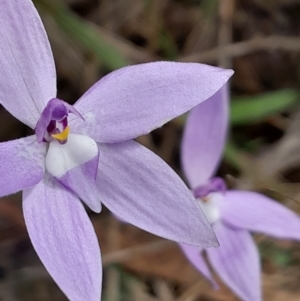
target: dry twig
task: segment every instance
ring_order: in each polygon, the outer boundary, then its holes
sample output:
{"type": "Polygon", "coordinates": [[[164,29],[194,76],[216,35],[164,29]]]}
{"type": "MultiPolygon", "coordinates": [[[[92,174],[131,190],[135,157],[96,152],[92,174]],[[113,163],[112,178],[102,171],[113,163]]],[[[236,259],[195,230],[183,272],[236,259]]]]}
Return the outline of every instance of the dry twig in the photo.
{"type": "Polygon", "coordinates": [[[273,35],[275,36],[261,37],[257,37],[250,40],[246,41],[239,42],[224,46],[220,46],[204,52],[198,53],[183,57],[182,57],[177,61],[190,62],[192,61],[197,62],[201,62],[212,63],[217,61],[221,54],[230,58],[246,55],[254,52],[262,50],[271,51],[277,50],[288,51],[292,51],[296,52],[300,51],[300,39],[295,37],[289,37],[281,36],[273,35]]]}

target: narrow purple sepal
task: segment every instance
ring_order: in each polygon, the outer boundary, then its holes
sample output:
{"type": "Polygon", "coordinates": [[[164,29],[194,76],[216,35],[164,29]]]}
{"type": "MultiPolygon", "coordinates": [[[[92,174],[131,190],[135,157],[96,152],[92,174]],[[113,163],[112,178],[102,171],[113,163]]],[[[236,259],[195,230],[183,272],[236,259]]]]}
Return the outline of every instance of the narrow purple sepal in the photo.
{"type": "Polygon", "coordinates": [[[48,39],[45,30],[38,14],[32,2],[28,0],[0,0],[0,64],[1,68],[0,77],[0,103],[13,115],[18,119],[32,128],[34,128],[39,117],[47,102],[56,96],[56,72],[52,53],[48,39]]]}
{"type": "Polygon", "coordinates": [[[154,62],[126,67],[113,72],[99,81],[84,94],[75,105],[76,109],[83,113],[86,122],[73,123],[78,133],[90,135],[95,141],[103,143],[116,143],[132,139],[150,132],[176,117],[186,112],[215,94],[228,80],[234,71],[195,63],[161,62],[154,62]]]}
{"type": "Polygon", "coordinates": [[[300,240],[300,219],[298,215],[284,206],[266,196],[255,192],[247,191],[228,190],[225,195],[224,201],[221,207],[221,211],[222,219],[233,226],[239,228],[246,229],[250,231],[258,232],[279,238],[293,239],[300,240]]]}
{"type": "Polygon", "coordinates": [[[215,172],[221,158],[221,156],[225,144],[228,127],[229,117],[228,119],[229,110],[228,97],[229,99],[228,85],[226,85],[206,101],[193,109],[191,111],[188,117],[184,131],[181,147],[181,160],[183,169],[192,189],[200,185],[204,185],[207,181],[215,172]]]}
{"type": "Polygon", "coordinates": [[[46,152],[46,146],[37,143],[35,136],[28,137],[16,140],[0,143],[0,197],[14,193],[36,184],[42,180],[45,168],[44,164],[44,160],[46,152]]]}
{"type": "Polygon", "coordinates": [[[33,188],[25,189],[23,195],[23,208],[25,220],[30,238],[36,251],[42,262],[56,283],[71,301],[99,301],[101,292],[102,270],[99,246],[96,235],[91,222],[82,204],[77,197],[65,189],[53,179],[46,178],[33,188]]]}
{"type": "Polygon", "coordinates": [[[212,265],[225,283],[244,301],[262,301],[261,290],[261,286],[260,263],[258,250],[250,234],[248,231],[235,229],[220,222],[215,224],[213,228],[216,234],[220,244],[219,248],[207,249],[208,257],[212,265]]]}

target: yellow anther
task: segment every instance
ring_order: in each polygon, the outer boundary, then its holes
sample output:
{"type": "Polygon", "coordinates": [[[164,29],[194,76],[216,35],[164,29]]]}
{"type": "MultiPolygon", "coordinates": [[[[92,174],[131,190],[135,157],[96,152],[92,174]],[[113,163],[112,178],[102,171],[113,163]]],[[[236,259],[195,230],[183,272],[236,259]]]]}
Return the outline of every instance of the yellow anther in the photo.
{"type": "Polygon", "coordinates": [[[202,199],[201,200],[205,203],[209,202],[211,198],[210,196],[204,196],[200,198],[202,199]]]}
{"type": "Polygon", "coordinates": [[[62,141],[67,140],[70,130],[70,128],[68,125],[64,130],[63,132],[56,134],[52,134],[51,136],[56,139],[62,141]]]}

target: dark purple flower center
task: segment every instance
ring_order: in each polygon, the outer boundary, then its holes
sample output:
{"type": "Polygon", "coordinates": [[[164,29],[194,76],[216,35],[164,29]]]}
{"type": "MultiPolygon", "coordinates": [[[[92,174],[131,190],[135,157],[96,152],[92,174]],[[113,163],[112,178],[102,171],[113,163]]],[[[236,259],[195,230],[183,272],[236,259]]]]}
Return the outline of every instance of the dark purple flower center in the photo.
{"type": "Polygon", "coordinates": [[[81,115],[77,111],[74,107],[63,101],[57,98],[53,98],[48,102],[46,106],[42,112],[40,117],[36,125],[35,130],[36,135],[38,143],[53,141],[51,140],[56,139],[59,143],[64,144],[67,142],[68,134],[69,134],[68,117],[69,113],[72,113],[79,117],[83,119],[81,115]]]}
{"type": "Polygon", "coordinates": [[[213,192],[219,192],[224,193],[226,190],[227,189],[225,181],[221,178],[217,177],[216,177],[209,179],[209,180],[205,185],[201,185],[192,190],[195,198],[204,198],[208,195],[213,192]]]}

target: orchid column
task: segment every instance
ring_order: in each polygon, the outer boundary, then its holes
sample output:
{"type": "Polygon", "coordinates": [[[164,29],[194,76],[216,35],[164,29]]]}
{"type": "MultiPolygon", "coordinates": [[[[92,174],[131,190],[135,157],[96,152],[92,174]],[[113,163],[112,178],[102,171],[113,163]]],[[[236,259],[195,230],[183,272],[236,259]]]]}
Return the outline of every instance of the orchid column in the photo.
{"type": "MultiPolygon", "coordinates": [[[[191,111],[186,124],[183,137],[181,153],[181,160],[184,171],[195,197],[198,201],[212,226],[220,243],[220,247],[215,249],[206,249],[205,251],[212,266],[224,281],[243,301],[257,301],[262,300],[261,292],[260,261],[258,250],[249,232],[259,232],[279,238],[300,240],[300,219],[295,213],[267,197],[261,194],[249,191],[227,190],[224,180],[213,176],[219,163],[226,140],[229,120],[228,115],[229,104],[227,87],[226,85],[206,102],[196,107],[191,111]]],[[[181,246],[184,252],[193,265],[217,288],[217,285],[201,253],[204,249],[182,244],[181,246]]]]}
{"type": "Polygon", "coordinates": [[[100,212],[102,203],[123,219],[147,231],[175,241],[204,247],[216,246],[217,242],[214,234],[192,194],[177,175],[158,157],[150,151],[132,140],[140,135],[146,134],[209,98],[226,83],[233,72],[205,65],[162,62],[143,64],[124,68],[110,74],[99,81],[86,92],[73,107],[56,96],[56,75],[54,62],[48,39],[38,14],[30,0],[0,0],[0,103],[13,115],[34,130],[34,135],[17,140],[0,143],[0,197],[23,190],[23,205],[24,215],[30,238],[38,255],[50,274],[71,301],[95,301],[100,300],[102,272],[99,247],[95,232],[80,199],[93,211],[100,212]]]}

